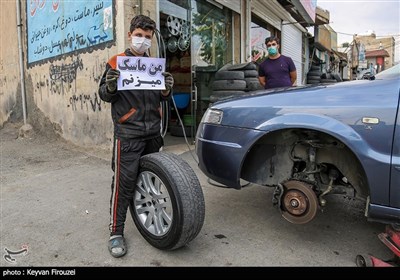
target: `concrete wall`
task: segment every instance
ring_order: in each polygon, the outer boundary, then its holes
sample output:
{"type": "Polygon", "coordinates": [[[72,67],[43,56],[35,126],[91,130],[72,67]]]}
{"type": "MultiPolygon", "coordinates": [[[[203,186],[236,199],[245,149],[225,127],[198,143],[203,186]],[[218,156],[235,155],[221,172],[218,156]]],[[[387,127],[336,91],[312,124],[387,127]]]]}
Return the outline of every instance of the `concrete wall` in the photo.
{"type": "MultiPolygon", "coordinates": [[[[98,95],[98,85],[108,59],[115,54],[122,52],[129,46],[127,35],[131,18],[139,12],[139,7],[135,7],[141,1],[114,1],[115,7],[114,40],[100,47],[94,48],[88,47],[66,54],[28,65],[27,32],[33,32],[27,29],[26,1],[21,1],[23,29],[23,43],[27,108],[28,123],[32,124],[36,130],[42,130],[44,126],[50,126],[62,137],[80,146],[97,146],[108,148],[112,145],[113,129],[110,112],[110,104],[101,101],[98,95]]],[[[16,22],[16,6],[15,1],[6,1],[1,3],[1,39],[2,47],[0,51],[1,58],[0,73],[0,125],[9,120],[11,112],[21,112],[22,108],[20,100],[20,87],[16,22]]],[[[154,6],[154,1],[145,1],[147,6],[154,6]]],[[[46,44],[46,36],[40,40],[41,46],[46,44]]],[[[20,113],[18,120],[22,120],[20,113]]],[[[86,27],[89,33],[89,26],[86,27]]]]}
{"type": "Polygon", "coordinates": [[[1,32],[0,41],[1,45],[0,50],[0,128],[10,118],[12,113],[16,114],[17,93],[20,97],[20,92],[19,81],[20,81],[18,57],[18,44],[16,34],[17,34],[16,13],[16,5],[15,1],[1,1],[0,18],[0,24],[1,32]]]}

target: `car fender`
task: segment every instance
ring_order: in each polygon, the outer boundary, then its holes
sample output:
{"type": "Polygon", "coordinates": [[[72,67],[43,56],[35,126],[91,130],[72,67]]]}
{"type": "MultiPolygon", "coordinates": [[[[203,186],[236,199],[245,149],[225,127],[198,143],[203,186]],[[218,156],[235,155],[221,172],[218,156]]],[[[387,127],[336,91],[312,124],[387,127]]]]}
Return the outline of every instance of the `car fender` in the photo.
{"type": "Polygon", "coordinates": [[[294,128],[309,129],[323,132],[341,140],[341,141],[350,146],[357,146],[363,140],[361,136],[351,127],[335,119],[325,116],[312,114],[298,113],[291,113],[272,118],[265,122],[259,125],[256,129],[271,132],[284,129],[294,128]]]}
{"type": "Polygon", "coordinates": [[[367,182],[370,190],[380,190],[375,192],[371,191],[371,200],[375,203],[387,205],[389,200],[390,161],[391,157],[390,153],[385,154],[375,151],[359,133],[350,126],[338,120],[332,118],[328,116],[303,113],[287,113],[287,114],[274,117],[259,125],[256,129],[270,133],[275,131],[289,129],[306,129],[321,132],[331,136],[339,140],[351,150],[360,163],[367,177],[367,182]],[[381,174],[378,179],[376,174],[381,174]]]}

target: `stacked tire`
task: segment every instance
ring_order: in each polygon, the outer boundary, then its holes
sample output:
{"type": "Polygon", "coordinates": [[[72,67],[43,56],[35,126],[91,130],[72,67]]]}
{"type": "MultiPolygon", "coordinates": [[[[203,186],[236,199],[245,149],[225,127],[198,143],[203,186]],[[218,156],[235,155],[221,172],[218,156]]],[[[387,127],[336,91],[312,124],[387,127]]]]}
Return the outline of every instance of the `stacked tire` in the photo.
{"type": "Polygon", "coordinates": [[[312,65],[309,72],[308,71],[307,78],[307,84],[318,84],[321,82],[321,78],[322,72],[320,71],[320,67],[316,65],[312,65]]]}
{"type": "Polygon", "coordinates": [[[215,75],[215,79],[212,85],[212,93],[210,96],[210,101],[211,103],[229,98],[236,96],[241,95],[246,92],[262,89],[258,79],[258,74],[257,67],[254,63],[250,62],[251,63],[246,63],[231,65],[227,65],[221,68],[215,75]]]}
{"type": "Polygon", "coordinates": [[[342,80],[339,75],[340,74],[334,73],[322,73],[319,66],[315,65],[312,65],[307,75],[307,84],[327,84],[331,83],[342,82],[342,80]]]}

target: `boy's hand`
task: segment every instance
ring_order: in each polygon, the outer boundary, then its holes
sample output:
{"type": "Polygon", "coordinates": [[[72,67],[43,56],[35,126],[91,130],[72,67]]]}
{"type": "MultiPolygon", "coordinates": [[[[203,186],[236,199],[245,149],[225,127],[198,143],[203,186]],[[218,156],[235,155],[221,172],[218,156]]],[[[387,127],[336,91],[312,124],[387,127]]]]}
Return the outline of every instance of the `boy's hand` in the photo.
{"type": "Polygon", "coordinates": [[[120,71],[116,69],[111,69],[113,68],[109,69],[106,75],[106,80],[107,90],[110,92],[115,92],[117,88],[117,79],[118,79],[120,75],[120,71]]]}
{"type": "Polygon", "coordinates": [[[165,78],[165,86],[167,91],[168,89],[168,91],[172,89],[174,84],[174,79],[171,73],[167,72],[163,72],[162,74],[165,78]]]}

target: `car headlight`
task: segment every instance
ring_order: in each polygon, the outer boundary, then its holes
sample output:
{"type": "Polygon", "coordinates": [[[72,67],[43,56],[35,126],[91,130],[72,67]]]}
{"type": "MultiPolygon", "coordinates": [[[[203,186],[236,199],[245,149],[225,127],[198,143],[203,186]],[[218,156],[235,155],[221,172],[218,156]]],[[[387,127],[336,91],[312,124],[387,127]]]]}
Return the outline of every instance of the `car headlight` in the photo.
{"type": "Polygon", "coordinates": [[[208,108],[203,117],[201,122],[206,123],[216,124],[220,124],[222,122],[223,112],[223,111],[208,108]]]}

